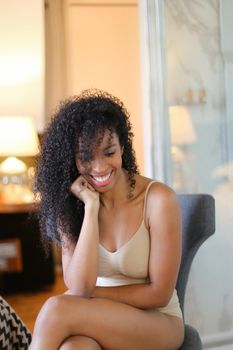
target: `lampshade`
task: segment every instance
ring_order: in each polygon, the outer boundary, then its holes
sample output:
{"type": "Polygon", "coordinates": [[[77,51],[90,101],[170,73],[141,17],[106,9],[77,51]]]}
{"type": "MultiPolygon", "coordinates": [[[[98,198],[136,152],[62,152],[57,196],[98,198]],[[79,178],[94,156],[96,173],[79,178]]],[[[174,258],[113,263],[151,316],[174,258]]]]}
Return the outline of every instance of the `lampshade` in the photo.
{"type": "Polygon", "coordinates": [[[190,144],[196,141],[196,136],[190,116],[186,107],[181,105],[176,105],[178,106],[170,106],[169,109],[170,128],[171,132],[171,143],[174,145],[190,144]]]}
{"type": "Polygon", "coordinates": [[[35,156],[39,151],[38,144],[39,146],[38,137],[34,125],[32,118],[24,116],[0,116],[0,156],[35,156]]]}

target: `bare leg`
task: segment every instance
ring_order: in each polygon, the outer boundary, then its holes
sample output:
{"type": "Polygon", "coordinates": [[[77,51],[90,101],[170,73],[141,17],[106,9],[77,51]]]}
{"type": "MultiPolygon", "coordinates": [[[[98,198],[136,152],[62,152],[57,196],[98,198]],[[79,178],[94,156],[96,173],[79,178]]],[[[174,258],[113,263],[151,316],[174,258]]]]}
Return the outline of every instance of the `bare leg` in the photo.
{"type": "Polygon", "coordinates": [[[177,317],[166,315],[156,311],[141,310],[121,303],[105,299],[86,299],[71,295],[62,295],[50,298],[45,304],[38,317],[36,323],[32,342],[30,350],[57,350],[65,339],[71,336],[82,335],[94,339],[102,348],[110,350],[175,350],[179,348],[182,343],[183,337],[183,325],[182,320],[177,317]]]}
{"type": "Polygon", "coordinates": [[[72,336],[67,339],[66,339],[62,345],[59,349],[62,350],[102,350],[102,349],[98,343],[93,339],[88,337],[82,336],[72,336]]]}

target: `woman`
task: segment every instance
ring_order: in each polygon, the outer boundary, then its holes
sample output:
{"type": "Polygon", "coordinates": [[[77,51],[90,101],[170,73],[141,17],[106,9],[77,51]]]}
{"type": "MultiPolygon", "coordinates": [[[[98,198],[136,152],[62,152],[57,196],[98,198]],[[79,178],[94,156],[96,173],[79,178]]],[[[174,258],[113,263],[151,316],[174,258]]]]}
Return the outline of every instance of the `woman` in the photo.
{"type": "Polygon", "coordinates": [[[56,349],[82,349],[131,350],[178,349],[182,343],[184,334],[183,322],[175,287],[181,257],[181,223],[179,207],[175,193],[165,185],[139,175],[132,146],[132,135],[128,112],[120,101],[108,93],[97,90],[87,90],[80,95],[64,102],[55,114],[44,137],[37,175],[36,188],[41,198],[41,228],[51,240],[61,243],[64,280],[69,291],[65,294],[50,298],[43,307],[36,321],[31,349],[51,350],[56,349]]]}

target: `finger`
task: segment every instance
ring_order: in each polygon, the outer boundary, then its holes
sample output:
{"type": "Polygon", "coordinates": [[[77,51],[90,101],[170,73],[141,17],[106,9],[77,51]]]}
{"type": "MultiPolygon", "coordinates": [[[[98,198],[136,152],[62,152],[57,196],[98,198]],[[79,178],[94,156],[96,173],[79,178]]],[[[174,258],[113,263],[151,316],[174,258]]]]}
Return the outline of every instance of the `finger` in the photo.
{"type": "Polygon", "coordinates": [[[87,188],[93,192],[97,192],[96,191],[90,183],[88,183],[87,186],[87,188]]]}
{"type": "Polygon", "coordinates": [[[78,183],[78,184],[80,188],[84,188],[87,187],[88,184],[85,178],[84,177],[80,177],[78,183]]]}
{"type": "Polygon", "coordinates": [[[87,188],[94,192],[96,192],[96,190],[94,188],[84,176],[83,177],[86,182],[86,184],[87,188]]]}
{"type": "Polygon", "coordinates": [[[88,182],[87,181],[84,177],[82,177],[81,182],[82,185],[85,186],[86,186],[88,182]]]}

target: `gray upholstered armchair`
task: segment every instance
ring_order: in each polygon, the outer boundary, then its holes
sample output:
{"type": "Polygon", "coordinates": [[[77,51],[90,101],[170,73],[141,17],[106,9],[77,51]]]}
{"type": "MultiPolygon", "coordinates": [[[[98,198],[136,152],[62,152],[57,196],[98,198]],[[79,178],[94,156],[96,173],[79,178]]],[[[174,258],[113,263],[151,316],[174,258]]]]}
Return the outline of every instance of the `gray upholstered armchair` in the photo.
{"type": "MultiPolygon", "coordinates": [[[[182,233],[182,257],[180,270],[176,287],[183,313],[184,311],[184,303],[185,291],[191,264],[196,253],[199,248],[206,239],[214,233],[215,229],[215,211],[214,200],[212,196],[205,194],[188,194],[178,196],[180,202],[182,213],[182,222],[183,226],[182,233]]],[[[180,350],[202,350],[202,345],[201,340],[197,330],[188,325],[185,325],[185,335],[184,342],[180,350]]]]}

